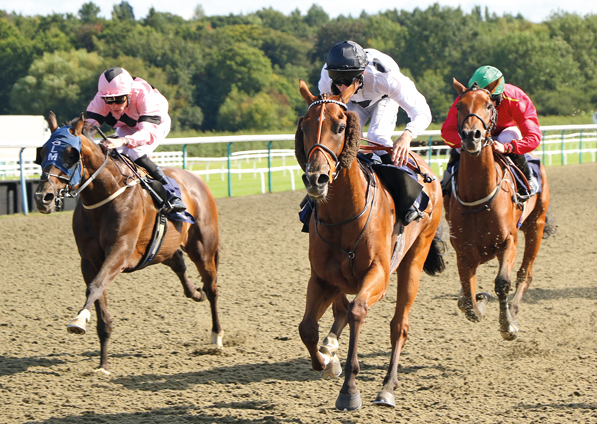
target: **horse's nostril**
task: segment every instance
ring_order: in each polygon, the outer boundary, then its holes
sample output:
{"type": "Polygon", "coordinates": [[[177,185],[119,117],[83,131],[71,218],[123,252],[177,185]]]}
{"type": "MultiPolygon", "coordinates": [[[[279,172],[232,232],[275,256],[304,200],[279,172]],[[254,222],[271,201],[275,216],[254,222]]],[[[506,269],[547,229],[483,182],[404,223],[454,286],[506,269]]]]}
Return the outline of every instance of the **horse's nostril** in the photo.
{"type": "Polygon", "coordinates": [[[476,130],[475,133],[475,134],[474,138],[476,139],[480,139],[481,137],[481,132],[480,130],[476,130]]]}
{"type": "Polygon", "coordinates": [[[54,197],[53,193],[46,193],[46,194],[43,198],[44,203],[48,203],[52,201],[54,198],[54,197]]]}
{"type": "Polygon", "coordinates": [[[324,185],[328,183],[329,181],[329,176],[326,174],[321,174],[318,179],[317,181],[318,185],[324,185]]]}

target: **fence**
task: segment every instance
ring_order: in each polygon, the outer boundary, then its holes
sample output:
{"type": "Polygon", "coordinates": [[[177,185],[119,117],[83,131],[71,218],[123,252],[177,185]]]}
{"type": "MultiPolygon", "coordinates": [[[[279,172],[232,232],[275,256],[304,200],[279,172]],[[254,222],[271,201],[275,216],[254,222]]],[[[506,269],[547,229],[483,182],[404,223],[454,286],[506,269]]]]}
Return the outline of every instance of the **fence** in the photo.
{"type": "MultiPolygon", "coordinates": [[[[163,141],[161,145],[181,145],[183,150],[176,152],[154,152],[154,159],[159,165],[181,167],[202,176],[210,186],[218,180],[227,186],[223,195],[233,196],[233,181],[246,181],[246,177],[259,178],[260,192],[274,191],[274,174],[281,173],[277,180],[284,179],[291,190],[297,189],[295,183],[301,172],[295,158],[293,149],[273,149],[273,143],[294,141],[294,134],[278,135],[228,136],[215,137],[171,138],[163,141]],[[220,157],[187,157],[188,144],[227,143],[227,155],[220,157]],[[232,144],[252,141],[268,142],[268,149],[231,152],[232,144]],[[220,176],[215,181],[213,176],[220,176]]],[[[543,138],[541,146],[532,153],[541,156],[545,165],[592,162],[597,161],[597,125],[569,125],[567,126],[547,126],[541,127],[543,138]]],[[[441,142],[440,131],[424,131],[412,145],[412,150],[424,157],[440,178],[448,159],[450,149],[441,142]]],[[[19,178],[23,179],[39,176],[41,170],[32,160],[2,157],[0,161],[0,180],[19,178]]],[[[30,148],[33,144],[25,143],[22,147],[30,148]]],[[[398,136],[401,132],[395,132],[393,136],[398,136]]],[[[9,147],[16,147],[13,142],[9,147]]]]}

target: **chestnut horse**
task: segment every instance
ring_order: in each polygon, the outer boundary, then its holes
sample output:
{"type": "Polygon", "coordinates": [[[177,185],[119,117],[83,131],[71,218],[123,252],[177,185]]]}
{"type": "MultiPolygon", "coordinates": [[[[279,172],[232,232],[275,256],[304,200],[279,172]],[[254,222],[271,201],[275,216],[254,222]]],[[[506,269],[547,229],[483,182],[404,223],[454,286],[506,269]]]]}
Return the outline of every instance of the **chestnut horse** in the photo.
{"type": "MultiPolygon", "coordinates": [[[[430,199],[423,218],[403,227],[397,215],[393,198],[374,174],[364,173],[356,157],[361,141],[359,118],[355,113],[347,111],[346,104],[357,88],[357,80],[341,95],[319,98],[311,94],[305,82],[301,80],[300,91],[310,108],[299,122],[296,135],[296,157],[305,172],[303,177],[309,197],[314,201],[314,208],[309,227],[309,256],[311,267],[311,276],[308,283],[305,314],[299,328],[300,336],[310,354],[313,370],[322,371],[323,377],[336,377],[342,372],[336,355],[340,335],[347,323],[351,326],[344,382],[336,402],[336,408],[340,410],[356,410],[362,403],[355,379],[359,371],[357,348],[359,334],[370,307],[385,296],[391,275],[397,268],[397,297],[395,314],[390,324],[392,351],[388,370],[381,390],[375,399],[376,404],[395,406],[393,391],[398,386],[397,373],[399,357],[408,336],[409,324],[409,311],[415,299],[422,271],[432,274],[440,272],[444,269],[442,254],[443,243],[436,233],[441,217],[442,196],[440,183],[435,179],[424,187],[430,199]],[[332,303],[335,321],[329,333],[318,351],[319,331],[318,321],[332,303]],[[348,301],[346,294],[356,295],[352,301],[348,301]]],[[[417,156],[413,155],[418,164],[426,173],[431,174],[429,166],[417,156]]]]}
{"type": "Polygon", "coordinates": [[[498,257],[499,269],[495,282],[495,290],[500,306],[499,321],[501,335],[506,340],[515,340],[518,331],[516,317],[523,294],[527,291],[532,279],[532,266],[538,252],[542,238],[554,232],[554,227],[546,224],[550,195],[545,168],[541,165],[541,191],[521,204],[517,194],[513,172],[507,165],[503,156],[493,151],[491,132],[498,114],[489,96],[499,81],[484,89],[476,87],[467,89],[454,78],[454,86],[459,95],[457,106],[459,131],[462,141],[460,164],[452,183],[453,188],[449,198],[444,199],[446,218],[450,225],[450,240],[457,256],[457,263],[462,289],[458,304],[468,320],[476,322],[481,319],[489,297],[487,293],[476,293],[476,271],[479,265],[498,257]],[[508,298],[511,284],[510,274],[515,264],[519,226],[525,236],[525,246],[523,260],[517,274],[516,291],[509,305],[508,298]]]}
{"type": "MultiPolygon", "coordinates": [[[[40,152],[43,158],[61,158],[62,165],[49,163],[45,167],[34,196],[39,211],[48,214],[55,210],[57,200],[66,193],[78,192],[79,200],[74,211],[72,227],[81,259],[81,270],[87,287],[85,304],[77,316],[67,327],[70,333],[85,334],[91,308],[95,304],[97,319],[97,332],[100,342],[100,370],[109,373],[108,343],[112,330],[112,321],[107,309],[107,287],[122,272],[133,272],[142,259],[151,240],[158,212],[148,192],[141,187],[130,169],[121,160],[116,160],[84,134],[85,121],[82,115],[58,132],[75,141],[71,147],[49,139],[40,152]],[[80,169],[80,185],[73,187],[73,175],[80,169]]],[[[174,271],[182,283],[185,295],[195,301],[209,300],[212,314],[212,342],[222,348],[222,332],[217,311],[218,289],[216,284],[218,256],[218,217],[215,201],[204,181],[192,173],[176,168],[165,168],[165,173],[177,181],[189,213],[194,217],[195,223],[175,221],[169,222],[161,247],[151,264],[163,263],[174,271]],[[183,251],[185,251],[200,273],[204,289],[197,288],[187,277],[183,251]]],[[[59,129],[55,116],[51,113],[48,121],[52,134],[59,129]]]]}

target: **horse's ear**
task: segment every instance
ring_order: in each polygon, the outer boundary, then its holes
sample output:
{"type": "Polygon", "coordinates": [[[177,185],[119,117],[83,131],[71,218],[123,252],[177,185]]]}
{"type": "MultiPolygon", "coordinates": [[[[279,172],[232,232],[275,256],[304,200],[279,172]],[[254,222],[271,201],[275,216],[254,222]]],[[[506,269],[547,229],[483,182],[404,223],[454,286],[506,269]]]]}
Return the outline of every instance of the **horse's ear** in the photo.
{"type": "Polygon", "coordinates": [[[81,136],[84,127],[85,121],[84,115],[82,112],[81,114],[75,125],[74,129],[74,133],[73,135],[77,136],[81,136]]]}
{"type": "Polygon", "coordinates": [[[466,87],[454,78],[453,79],[453,85],[459,95],[466,90],[466,87]]]}
{"type": "Polygon", "coordinates": [[[486,88],[489,92],[493,94],[496,89],[503,79],[503,76],[497,80],[489,84],[486,88]]]}
{"type": "Polygon", "coordinates": [[[50,129],[52,133],[58,128],[57,120],[55,115],[51,110],[48,117],[49,130],[50,129]]]}
{"type": "Polygon", "coordinates": [[[300,79],[299,88],[301,94],[305,100],[308,105],[311,105],[317,98],[317,96],[314,96],[310,91],[307,86],[307,85],[304,80],[300,79]]]}
{"type": "Polygon", "coordinates": [[[357,91],[361,84],[361,80],[357,78],[355,78],[352,83],[345,91],[341,93],[340,98],[342,102],[346,104],[352,95],[357,91]]]}

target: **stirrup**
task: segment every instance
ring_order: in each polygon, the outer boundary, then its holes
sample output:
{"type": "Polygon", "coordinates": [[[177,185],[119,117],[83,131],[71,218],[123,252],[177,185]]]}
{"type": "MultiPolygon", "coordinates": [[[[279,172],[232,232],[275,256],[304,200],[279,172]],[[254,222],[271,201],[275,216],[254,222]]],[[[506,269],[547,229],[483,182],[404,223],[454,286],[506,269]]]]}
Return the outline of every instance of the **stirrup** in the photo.
{"type": "Polygon", "coordinates": [[[404,216],[402,220],[403,225],[405,226],[409,224],[414,220],[418,220],[424,217],[420,210],[414,205],[412,207],[408,209],[404,216]]]}
{"type": "Polygon", "coordinates": [[[176,197],[173,198],[165,202],[164,207],[166,209],[167,213],[175,213],[182,212],[186,210],[186,206],[180,198],[176,197]]]}

